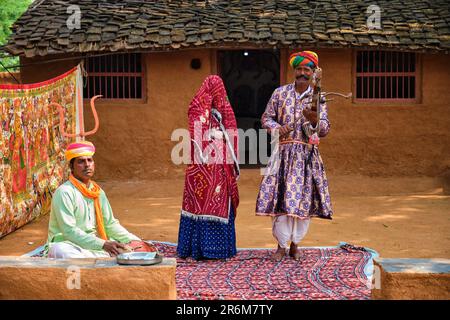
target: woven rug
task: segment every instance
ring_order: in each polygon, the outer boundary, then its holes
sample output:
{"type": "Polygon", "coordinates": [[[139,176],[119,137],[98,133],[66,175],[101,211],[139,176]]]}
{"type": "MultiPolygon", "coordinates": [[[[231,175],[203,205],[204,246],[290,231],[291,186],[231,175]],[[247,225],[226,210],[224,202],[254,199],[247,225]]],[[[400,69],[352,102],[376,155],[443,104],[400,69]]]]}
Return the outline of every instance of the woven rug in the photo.
{"type": "MultiPolygon", "coordinates": [[[[302,258],[298,261],[286,256],[281,262],[274,261],[271,257],[275,250],[267,249],[238,249],[237,255],[231,259],[221,260],[205,260],[181,259],[176,256],[176,244],[156,241],[151,241],[166,258],[177,258],[176,280],[177,288],[177,299],[182,300],[310,300],[324,299],[337,300],[370,300],[370,286],[373,267],[372,259],[378,254],[372,250],[343,243],[336,247],[301,248],[302,258]]],[[[30,252],[25,256],[42,257],[42,247],[30,252]]]]}
{"type": "Polygon", "coordinates": [[[377,254],[369,249],[355,247],[344,243],[337,247],[327,248],[301,248],[303,256],[299,262],[287,256],[280,262],[274,261],[271,257],[275,250],[263,249],[240,249],[235,257],[225,260],[207,260],[179,259],[176,255],[176,244],[154,242],[160,252],[166,257],[173,257],[177,258],[177,265],[176,278],[178,299],[185,300],[195,299],[256,300],[264,299],[275,300],[326,299],[354,299],[365,300],[370,299],[370,288],[372,268],[372,258],[377,254]]]}

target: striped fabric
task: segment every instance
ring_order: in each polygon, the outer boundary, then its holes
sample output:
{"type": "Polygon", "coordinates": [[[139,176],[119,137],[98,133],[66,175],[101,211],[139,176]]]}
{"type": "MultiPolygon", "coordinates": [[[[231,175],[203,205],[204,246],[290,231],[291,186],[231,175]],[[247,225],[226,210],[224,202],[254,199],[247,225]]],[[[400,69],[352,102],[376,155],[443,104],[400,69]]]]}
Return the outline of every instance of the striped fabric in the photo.
{"type": "Polygon", "coordinates": [[[290,56],[289,61],[290,65],[294,68],[296,68],[300,65],[305,66],[307,66],[311,68],[314,68],[318,66],[318,56],[315,52],[309,51],[302,51],[300,52],[294,53],[290,56]]]}
{"type": "Polygon", "coordinates": [[[94,155],[95,151],[95,147],[94,146],[91,142],[87,141],[79,141],[81,142],[76,142],[69,145],[65,153],[66,160],[69,161],[74,158],[84,156],[90,156],[94,155]]]}

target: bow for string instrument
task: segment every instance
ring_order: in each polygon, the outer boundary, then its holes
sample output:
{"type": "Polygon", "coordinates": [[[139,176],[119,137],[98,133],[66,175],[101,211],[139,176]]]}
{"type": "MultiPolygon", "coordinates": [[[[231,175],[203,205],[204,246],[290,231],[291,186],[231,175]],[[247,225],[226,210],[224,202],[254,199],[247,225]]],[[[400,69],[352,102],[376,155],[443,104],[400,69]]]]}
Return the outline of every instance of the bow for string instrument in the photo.
{"type": "Polygon", "coordinates": [[[311,106],[310,110],[317,112],[317,117],[315,125],[314,125],[308,121],[302,124],[302,128],[304,132],[307,136],[312,144],[317,144],[319,140],[318,141],[318,137],[310,138],[317,133],[316,137],[320,129],[321,109],[321,103],[323,103],[321,97],[321,80],[322,72],[321,68],[317,67],[314,72],[312,82],[313,91],[311,99],[311,106]]]}
{"type": "Polygon", "coordinates": [[[313,125],[308,122],[304,123],[302,127],[308,138],[315,134],[319,134],[320,127],[320,123],[322,111],[321,104],[334,100],[325,98],[332,95],[342,97],[348,99],[352,97],[352,91],[346,95],[341,93],[333,92],[321,92],[321,86],[322,68],[317,67],[314,72],[312,82],[313,91],[311,99],[311,111],[317,112],[317,116],[315,125],[313,125]]]}

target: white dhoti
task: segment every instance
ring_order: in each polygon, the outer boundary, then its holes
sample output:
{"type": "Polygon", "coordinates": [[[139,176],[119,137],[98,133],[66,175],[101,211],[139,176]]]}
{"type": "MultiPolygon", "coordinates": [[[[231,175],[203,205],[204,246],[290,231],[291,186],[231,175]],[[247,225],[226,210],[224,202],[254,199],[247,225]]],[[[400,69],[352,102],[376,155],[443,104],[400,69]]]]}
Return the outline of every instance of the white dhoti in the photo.
{"type": "Polygon", "coordinates": [[[300,219],[286,215],[271,218],[272,220],[272,229],[273,235],[281,248],[289,249],[290,241],[297,245],[305,236],[307,232],[309,227],[310,219],[300,219]]]}
{"type": "Polygon", "coordinates": [[[87,250],[79,247],[70,243],[64,242],[59,242],[55,243],[50,243],[48,253],[48,258],[64,259],[81,258],[100,258],[111,257],[106,251],[97,251],[87,250]]]}

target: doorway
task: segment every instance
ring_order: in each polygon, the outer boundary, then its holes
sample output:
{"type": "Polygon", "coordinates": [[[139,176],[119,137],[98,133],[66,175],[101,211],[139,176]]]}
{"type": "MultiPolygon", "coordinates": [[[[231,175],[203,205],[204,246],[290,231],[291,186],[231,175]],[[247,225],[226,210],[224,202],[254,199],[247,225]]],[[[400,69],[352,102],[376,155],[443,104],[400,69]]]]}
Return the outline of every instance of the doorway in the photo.
{"type": "Polygon", "coordinates": [[[273,92],[280,84],[280,54],[279,50],[226,50],[218,52],[218,66],[219,74],[223,79],[229,99],[235,114],[238,128],[243,130],[247,134],[244,136],[240,136],[240,162],[243,167],[258,167],[266,164],[264,160],[270,155],[270,136],[266,133],[262,134],[258,133],[261,128],[261,117],[273,92]],[[260,155],[260,149],[263,144],[266,148],[267,153],[266,157],[260,155]],[[249,137],[254,134],[248,129],[254,129],[256,133],[256,139],[249,137]],[[261,141],[263,137],[265,141],[261,141]]]}

